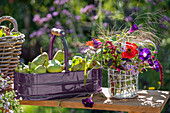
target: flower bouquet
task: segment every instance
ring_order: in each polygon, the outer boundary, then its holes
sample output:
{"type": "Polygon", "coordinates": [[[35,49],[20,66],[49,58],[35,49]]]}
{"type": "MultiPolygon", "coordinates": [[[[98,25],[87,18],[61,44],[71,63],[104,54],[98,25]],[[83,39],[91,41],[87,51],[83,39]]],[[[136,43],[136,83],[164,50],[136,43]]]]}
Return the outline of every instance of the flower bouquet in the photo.
{"type": "Polygon", "coordinates": [[[157,53],[157,49],[154,38],[158,38],[154,33],[146,31],[143,30],[138,28],[134,23],[132,26],[128,31],[124,29],[124,30],[120,32],[116,32],[110,36],[102,36],[98,38],[100,39],[92,39],[92,41],[88,41],[85,46],[88,46],[84,52],[93,56],[98,60],[102,62],[101,64],[103,68],[108,70],[108,81],[109,91],[111,96],[117,98],[132,98],[136,96],[137,96],[138,88],[138,74],[148,70],[147,69],[147,68],[151,68],[157,71],[158,73],[160,70],[160,77],[161,83],[162,85],[163,76],[162,67],[156,57],[157,53]],[[102,54],[102,58],[98,58],[101,56],[102,54]],[[93,54],[93,53],[97,53],[98,54],[93,54]]]}

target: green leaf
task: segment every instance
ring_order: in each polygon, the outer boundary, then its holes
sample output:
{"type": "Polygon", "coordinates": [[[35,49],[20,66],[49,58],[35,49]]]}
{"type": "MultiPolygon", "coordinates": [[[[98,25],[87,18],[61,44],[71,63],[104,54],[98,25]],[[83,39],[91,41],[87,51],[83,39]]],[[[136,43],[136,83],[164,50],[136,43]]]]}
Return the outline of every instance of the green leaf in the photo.
{"type": "Polygon", "coordinates": [[[87,79],[88,75],[84,75],[84,86],[86,86],[87,79]]]}

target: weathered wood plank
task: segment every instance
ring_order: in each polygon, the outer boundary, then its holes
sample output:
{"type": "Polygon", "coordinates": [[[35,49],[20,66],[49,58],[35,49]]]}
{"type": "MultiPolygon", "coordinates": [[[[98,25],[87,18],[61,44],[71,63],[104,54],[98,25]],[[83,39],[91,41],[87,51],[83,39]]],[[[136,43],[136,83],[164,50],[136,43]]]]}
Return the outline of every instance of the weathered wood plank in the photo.
{"type": "MultiPolygon", "coordinates": [[[[62,107],[70,108],[74,108],[91,109],[101,110],[120,111],[126,111],[136,113],[136,112],[147,113],[160,113],[167,101],[169,97],[169,92],[165,91],[161,91],[153,90],[152,91],[148,90],[142,90],[144,91],[139,91],[139,94],[137,98],[131,99],[120,99],[122,100],[114,99],[109,99],[112,101],[108,104],[104,104],[104,103],[106,100],[106,98],[102,98],[101,96],[95,95],[93,98],[94,104],[93,108],[89,108],[85,107],[84,106],[81,101],[86,97],[71,98],[65,99],[50,100],[40,101],[32,101],[22,100],[20,103],[23,105],[28,105],[43,106],[60,107],[60,102],[62,107]]],[[[105,92],[105,89],[104,90],[105,92]]]]}

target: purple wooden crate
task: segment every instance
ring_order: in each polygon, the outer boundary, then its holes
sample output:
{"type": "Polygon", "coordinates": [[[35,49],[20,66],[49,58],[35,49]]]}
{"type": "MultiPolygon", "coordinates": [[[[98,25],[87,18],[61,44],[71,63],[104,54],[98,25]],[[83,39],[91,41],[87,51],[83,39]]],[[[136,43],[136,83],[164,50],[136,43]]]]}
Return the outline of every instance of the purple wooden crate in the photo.
{"type": "Polygon", "coordinates": [[[84,87],[84,71],[69,72],[63,73],[55,73],[35,74],[26,74],[17,72],[13,73],[15,74],[14,79],[14,89],[18,91],[17,95],[25,100],[43,100],[59,98],[63,98],[79,96],[85,96],[88,94],[90,94],[97,91],[101,91],[102,83],[102,69],[94,69],[96,70],[92,70],[87,79],[86,87],[84,87]]]}
{"type": "Polygon", "coordinates": [[[61,36],[62,44],[63,42],[64,51],[64,55],[65,71],[67,72],[61,73],[55,73],[35,74],[28,74],[16,72],[14,72],[14,89],[18,91],[18,97],[22,97],[25,100],[44,100],[58,98],[62,98],[80,96],[85,96],[85,95],[93,93],[97,91],[101,91],[102,83],[102,69],[96,69],[92,70],[88,76],[86,84],[86,87],[84,87],[84,71],[79,71],[71,72],[69,71],[68,60],[69,60],[68,56],[68,46],[65,37],[65,32],[60,29],[57,29],[53,28],[52,31],[53,35],[51,38],[49,46],[49,60],[52,60],[53,56],[53,44],[56,37],[57,36],[61,36]]]}

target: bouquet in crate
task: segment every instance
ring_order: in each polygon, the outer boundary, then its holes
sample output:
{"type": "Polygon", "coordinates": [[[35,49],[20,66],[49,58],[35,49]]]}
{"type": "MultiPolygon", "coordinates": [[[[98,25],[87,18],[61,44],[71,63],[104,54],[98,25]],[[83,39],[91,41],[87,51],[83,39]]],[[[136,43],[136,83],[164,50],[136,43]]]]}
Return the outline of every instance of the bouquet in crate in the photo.
{"type": "Polygon", "coordinates": [[[104,36],[99,37],[99,39],[93,39],[92,41],[88,41],[85,46],[89,46],[83,52],[90,54],[97,53],[96,57],[102,55],[102,66],[106,69],[108,70],[108,81],[109,91],[111,96],[117,98],[132,98],[136,96],[137,96],[138,86],[138,74],[144,72],[148,69],[146,68],[151,68],[157,71],[158,73],[160,70],[160,80],[162,85],[163,76],[162,67],[160,63],[156,57],[157,53],[157,49],[154,38],[158,39],[158,37],[152,33],[138,28],[134,23],[130,29],[131,30],[116,31],[110,36],[102,35],[104,36]]]}

